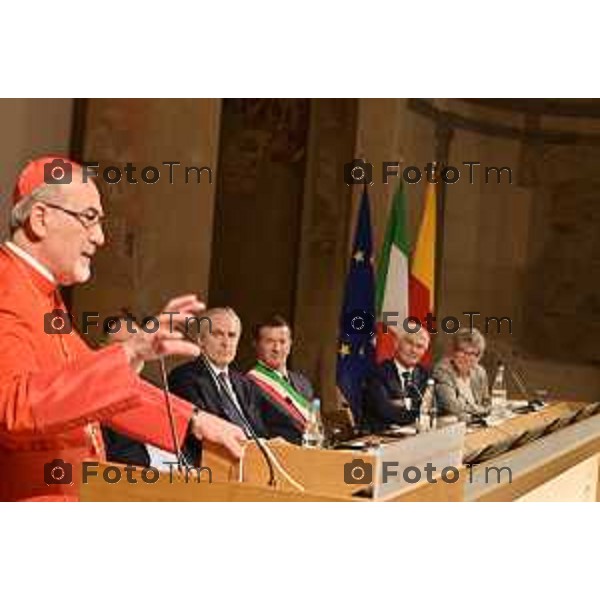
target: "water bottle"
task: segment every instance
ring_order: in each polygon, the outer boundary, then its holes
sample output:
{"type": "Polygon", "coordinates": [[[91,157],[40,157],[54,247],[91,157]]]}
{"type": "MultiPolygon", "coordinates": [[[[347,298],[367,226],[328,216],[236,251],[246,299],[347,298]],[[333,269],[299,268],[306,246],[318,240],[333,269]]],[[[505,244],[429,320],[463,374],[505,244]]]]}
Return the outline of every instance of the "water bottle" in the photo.
{"type": "Polygon", "coordinates": [[[324,430],[321,415],[321,404],[319,399],[315,398],[311,403],[309,415],[306,425],[302,440],[303,447],[321,448],[323,446],[324,438],[324,430]]]}
{"type": "Polygon", "coordinates": [[[498,366],[494,381],[491,390],[491,394],[492,410],[495,411],[501,412],[506,408],[507,402],[507,392],[505,374],[505,368],[502,363],[498,363],[498,366]]]}
{"type": "Polygon", "coordinates": [[[419,432],[424,432],[428,431],[434,427],[434,417],[437,422],[437,416],[434,412],[434,403],[435,384],[434,380],[430,378],[427,381],[426,387],[422,395],[422,398],[419,415],[417,422],[417,428],[419,432]]]}
{"type": "Polygon", "coordinates": [[[432,395],[431,400],[432,400],[430,416],[431,416],[431,429],[433,430],[437,429],[438,425],[438,410],[437,399],[435,393],[435,382],[431,379],[432,385],[431,383],[432,395]]]}

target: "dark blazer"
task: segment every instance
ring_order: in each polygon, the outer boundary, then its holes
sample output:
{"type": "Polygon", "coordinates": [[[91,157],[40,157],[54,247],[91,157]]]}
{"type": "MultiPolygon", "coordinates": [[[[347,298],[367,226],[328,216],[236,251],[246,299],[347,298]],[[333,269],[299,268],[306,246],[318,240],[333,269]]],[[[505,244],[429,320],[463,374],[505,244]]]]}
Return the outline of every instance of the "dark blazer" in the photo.
{"type": "MultiPolygon", "coordinates": [[[[261,397],[261,416],[266,427],[270,437],[281,437],[290,443],[299,444],[302,442],[302,436],[305,430],[299,427],[296,421],[290,417],[288,413],[277,404],[273,402],[263,390],[257,386],[261,397]]],[[[311,401],[314,397],[314,390],[312,385],[308,379],[302,374],[296,371],[288,371],[288,376],[291,384],[297,391],[311,401]]]]}
{"type": "MultiPolygon", "coordinates": [[[[244,428],[242,419],[227,399],[222,397],[222,393],[203,359],[199,358],[174,368],[170,373],[168,378],[169,388],[172,393],[192,403],[199,408],[244,428]]],[[[261,391],[241,373],[229,368],[229,377],[237,398],[246,418],[258,437],[270,437],[261,416],[261,406],[264,401],[261,391]]],[[[188,435],[185,441],[183,450],[189,460],[195,463],[199,462],[201,451],[201,444],[195,437],[188,435]]]]}
{"type": "Polygon", "coordinates": [[[314,389],[311,383],[307,377],[301,373],[297,371],[292,371],[288,370],[288,376],[291,384],[295,389],[297,391],[310,401],[314,398],[314,389]]]}
{"type": "MultiPolygon", "coordinates": [[[[387,360],[376,366],[372,373],[367,379],[365,386],[365,410],[367,425],[376,430],[383,429],[391,424],[405,425],[412,424],[419,415],[420,403],[419,395],[413,386],[409,386],[404,390],[395,362],[391,360],[387,360]],[[405,393],[411,398],[411,410],[392,401],[404,397],[405,393]]],[[[422,394],[431,373],[423,366],[417,365],[413,371],[412,381],[422,394]]]]}
{"type": "Polygon", "coordinates": [[[150,466],[150,457],[145,445],[122,434],[106,426],[102,426],[102,433],[106,451],[106,457],[108,461],[136,465],[144,467],[150,466]]]}

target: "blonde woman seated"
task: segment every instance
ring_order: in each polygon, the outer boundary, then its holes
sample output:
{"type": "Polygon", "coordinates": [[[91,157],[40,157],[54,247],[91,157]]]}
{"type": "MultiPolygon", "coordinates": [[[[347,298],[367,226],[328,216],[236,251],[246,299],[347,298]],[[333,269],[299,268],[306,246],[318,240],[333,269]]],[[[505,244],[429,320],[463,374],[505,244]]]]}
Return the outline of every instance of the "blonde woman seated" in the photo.
{"type": "Polygon", "coordinates": [[[480,417],[489,413],[489,389],[486,371],[479,363],[485,348],[485,339],[477,329],[461,328],[454,334],[450,335],[449,342],[444,358],[435,366],[432,375],[436,382],[436,397],[440,413],[456,415],[460,420],[469,420],[474,417],[480,417]]]}

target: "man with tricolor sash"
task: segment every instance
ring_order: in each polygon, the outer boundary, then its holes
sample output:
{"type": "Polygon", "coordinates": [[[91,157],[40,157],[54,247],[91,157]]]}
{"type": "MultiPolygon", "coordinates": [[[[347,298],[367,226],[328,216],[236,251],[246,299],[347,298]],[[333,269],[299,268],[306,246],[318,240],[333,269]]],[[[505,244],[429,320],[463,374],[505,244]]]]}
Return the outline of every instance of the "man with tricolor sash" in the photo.
{"type": "Polygon", "coordinates": [[[246,374],[262,390],[269,402],[262,412],[262,417],[271,435],[283,437],[289,441],[299,443],[305,428],[314,394],[310,381],[303,374],[287,369],[287,363],[292,344],[291,328],[285,319],[277,315],[256,325],[253,332],[258,363],[246,374]]]}

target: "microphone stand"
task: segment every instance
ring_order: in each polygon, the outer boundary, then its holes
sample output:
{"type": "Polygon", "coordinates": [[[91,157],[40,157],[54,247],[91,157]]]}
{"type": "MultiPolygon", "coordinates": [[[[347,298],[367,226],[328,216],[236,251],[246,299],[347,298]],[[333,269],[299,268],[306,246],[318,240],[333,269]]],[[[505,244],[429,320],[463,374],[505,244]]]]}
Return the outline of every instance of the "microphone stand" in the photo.
{"type": "MultiPolygon", "coordinates": [[[[172,401],[170,395],[164,357],[160,355],[159,360],[163,389],[163,391],[167,413],[169,428],[173,444],[174,452],[177,462],[178,470],[181,472],[185,468],[190,468],[191,466],[189,462],[183,453],[177,435],[173,410],[172,401]]],[[[133,315],[127,306],[120,310],[126,319],[130,318],[135,322],[133,315]]]]}
{"type": "Polygon", "coordinates": [[[506,359],[506,357],[496,348],[490,348],[492,352],[496,357],[501,362],[505,365],[509,373],[516,385],[519,390],[529,402],[530,395],[526,387],[521,374],[517,373],[516,369],[512,366],[512,362],[506,359]]]}
{"type": "Polygon", "coordinates": [[[178,467],[180,473],[185,468],[190,468],[191,466],[189,462],[183,453],[177,436],[173,411],[172,401],[170,395],[166,370],[164,356],[159,357],[160,368],[163,386],[163,391],[167,410],[168,420],[178,467]]]}
{"type": "MultiPolygon", "coordinates": [[[[423,395],[414,381],[413,377],[406,371],[401,374],[404,380],[404,386],[405,390],[409,388],[413,389],[417,394],[420,400],[420,406],[422,406],[424,402],[423,395]]],[[[431,414],[433,418],[434,413],[437,419],[437,402],[434,391],[432,398],[432,407],[431,405],[432,412],[431,414]]]]}
{"type": "MultiPolygon", "coordinates": [[[[267,465],[269,472],[268,486],[275,487],[276,483],[274,469],[272,461],[266,448],[261,439],[257,435],[248,419],[240,406],[238,406],[231,398],[231,403],[251,438],[255,442],[267,465]]],[[[227,390],[217,381],[217,386],[224,391],[227,396],[230,396],[229,391],[227,390]]],[[[202,360],[207,368],[210,370],[210,367],[206,363],[203,355],[202,360]]],[[[186,336],[188,340],[193,341],[189,336],[186,336]]]]}

